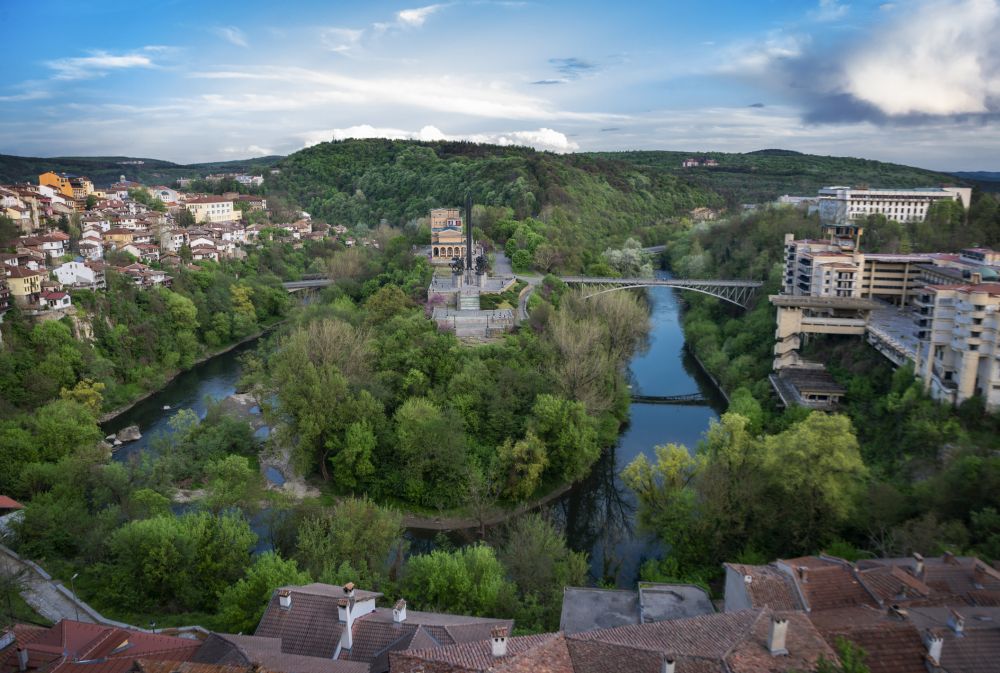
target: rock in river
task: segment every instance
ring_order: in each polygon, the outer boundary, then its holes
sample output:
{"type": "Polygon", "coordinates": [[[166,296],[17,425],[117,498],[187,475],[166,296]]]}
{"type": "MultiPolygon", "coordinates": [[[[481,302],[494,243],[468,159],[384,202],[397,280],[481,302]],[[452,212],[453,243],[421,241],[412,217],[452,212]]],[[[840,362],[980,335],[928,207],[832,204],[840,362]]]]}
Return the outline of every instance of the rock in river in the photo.
{"type": "Polygon", "coordinates": [[[124,428],[117,433],[116,438],[117,439],[122,442],[128,442],[135,441],[141,438],[141,434],[138,425],[131,425],[124,428]]]}

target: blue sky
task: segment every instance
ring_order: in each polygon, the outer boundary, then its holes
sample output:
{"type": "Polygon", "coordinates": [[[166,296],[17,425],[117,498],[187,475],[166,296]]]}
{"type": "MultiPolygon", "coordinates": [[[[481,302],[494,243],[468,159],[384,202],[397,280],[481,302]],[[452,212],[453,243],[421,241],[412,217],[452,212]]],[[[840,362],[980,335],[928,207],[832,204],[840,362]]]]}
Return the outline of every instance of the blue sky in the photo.
{"type": "Polygon", "coordinates": [[[27,155],[133,155],[191,162],[290,152],[318,141],[347,137],[458,138],[529,145],[557,152],[624,149],[652,149],[746,151],[768,147],[887,160],[946,170],[1000,170],[1000,47],[1000,0],[724,0],[631,2],[480,0],[378,2],[214,0],[119,1],[2,0],[0,14],[6,37],[0,44],[0,152],[27,155]]]}

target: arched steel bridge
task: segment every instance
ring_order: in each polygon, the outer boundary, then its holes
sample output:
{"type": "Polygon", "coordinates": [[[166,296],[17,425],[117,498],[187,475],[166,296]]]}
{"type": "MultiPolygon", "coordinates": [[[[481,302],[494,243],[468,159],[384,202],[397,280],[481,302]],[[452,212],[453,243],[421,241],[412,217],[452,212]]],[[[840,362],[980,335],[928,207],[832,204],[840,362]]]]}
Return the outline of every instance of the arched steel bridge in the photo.
{"type": "MultiPolygon", "coordinates": [[[[606,286],[587,295],[587,298],[608,292],[630,288],[665,286],[698,292],[716,297],[745,309],[749,308],[762,284],[760,281],[746,280],[665,279],[645,278],[615,278],[572,276],[565,276],[560,279],[569,284],[580,284],[606,286]]],[[[283,287],[290,292],[306,290],[328,286],[333,282],[328,277],[307,277],[302,280],[283,283],[283,287]]]]}
{"type": "Polygon", "coordinates": [[[609,286],[586,295],[587,298],[608,292],[629,288],[665,286],[698,292],[716,297],[745,309],[749,308],[762,285],[762,281],[744,280],[667,279],[643,278],[607,278],[576,276],[565,276],[560,279],[569,284],[580,284],[609,286]]]}

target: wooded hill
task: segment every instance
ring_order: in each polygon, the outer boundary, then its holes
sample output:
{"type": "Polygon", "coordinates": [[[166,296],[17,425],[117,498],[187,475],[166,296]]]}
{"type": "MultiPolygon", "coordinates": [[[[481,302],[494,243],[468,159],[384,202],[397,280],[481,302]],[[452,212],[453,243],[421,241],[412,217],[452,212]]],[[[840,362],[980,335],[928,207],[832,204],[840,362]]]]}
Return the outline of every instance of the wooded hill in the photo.
{"type": "Polygon", "coordinates": [[[38,175],[48,171],[63,172],[89,177],[96,187],[106,187],[118,181],[121,175],[125,175],[126,179],[150,185],[163,184],[169,185],[179,178],[196,178],[213,173],[247,172],[259,175],[264,174],[283,157],[273,156],[242,160],[183,165],[161,160],[120,156],[102,157],[55,157],[49,158],[12,156],[0,154],[0,184],[23,182],[37,183],[38,175]],[[143,164],[125,163],[141,161],[143,164]]]}
{"type": "Polygon", "coordinates": [[[748,153],[641,151],[591,153],[589,156],[628,163],[644,171],[662,171],[681,178],[690,184],[720,194],[731,207],[743,203],[759,203],[773,200],[782,195],[814,195],[819,188],[832,185],[883,187],[922,187],[949,184],[966,184],[970,181],[956,176],[903,165],[858,158],[811,155],[788,150],[766,149],[748,153]],[[688,158],[709,158],[718,162],[718,166],[684,168],[681,163],[688,158]]]}

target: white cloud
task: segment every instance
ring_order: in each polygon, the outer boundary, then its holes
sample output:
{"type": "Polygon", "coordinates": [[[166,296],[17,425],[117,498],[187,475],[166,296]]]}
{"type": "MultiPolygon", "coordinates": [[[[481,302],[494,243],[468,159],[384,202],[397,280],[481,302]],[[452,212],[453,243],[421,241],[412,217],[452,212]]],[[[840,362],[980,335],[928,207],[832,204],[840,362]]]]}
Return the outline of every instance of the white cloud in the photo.
{"type": "Polygon", "coordinates": [[[234,45],[245,48],[249,46],[248,42],[245,35],[242,30],[234,26],[222,26],[214,29],[213,32],[220,37],[234,45]]]}
{"type": "Polygon", "coordinates": [[[478,133],[451,135],[446,134],[434,126],[425,126],[418,131],[409,131],[393,128],[380,128],[365,124],[344,128],[313,131],[301,135],[304,142],[303,147],[307,147],[330,140],[344,140],[350,138],[384,138],[398,140],[417,140],[426,141],[449,140],[459,140],[508,146],[513,145],[529,146],[538,149],[562,153],[578,150],[580,145],[568,139],[566,135],[549,128],[542,128],[532,131],[517,131],[497,133],[478,133]]]}
{"type": "Polygon", "coordinates": [[[83,57],[68,57],[49,61],[45,64],[56,72],[52,79],[63,80],[72,80],[87,79],[104,76],[111,70],[154,67],[153,61],[146,55],[135,53],[116,55],[98,49],[83,57]]]}
{"type": "Polygon", "coordinates": [[[248,146],[230,147],[223,148],[221,151],[228,155],[237,155],[243,157],[255,157],[275,155],[274,149],[259,146],[261,145],[252,144],[248,146]]]}
{"type": "Polygon", "coordinates": [[[320,41],[327,50],[339,53],[347,53],[355,49],[359,44],[364,33],[364,30],[333,27],[330,27],[320,30],[320,41]]]}
{"type": "Polygon", "coordinates": [[[39,100],[49,98],[51,94],[49,92],[38,89],[31,89],[18,94],[4,95],[0,97],[0,102],[18,102],[39,100]]]}
{"type": "Polygon", "coordinates": [[[416,8],[400,10],[396,16],[399,23],[407,26],[416,27],[420,27],[430,15],[442,9],[445,5],[441,4],[434,4],[416,8]]]}
{"type": "Polygon", "coordinates": [[[628,119],[626,115],[558,110],[546,99],[519,93],[498,82],[444,76],[386,77],[352,77],[332,72],[293,67],[260,66],[250,71],[211,71],[191,73],[190,77],[203,79],[240,81],[247,80],[269,81],[268,94],[240,101],[222,94],[213,94],[213,102],[224,106],[230,100],[233,106],[262,104],[290,109],[318,105],[332,99],[359,104],[387,106],[403,106],[449,114],[502,119],[617,121],[628,119]]]}
{"type": "Polygon", "coordinates": [[[814,20],[824,22],[836,21],[844,17],[849,12],[850,6],[842,3],[837,0],[819,0],[819,4],[816,10],[813,11],[811,15],[814,20]]]}
{"type": "Polygon", "coordinates": [[[736,44],[724,53],[725,62],[716,70],[723,74],[746,75],[759,75],[767,73],[777,62],[798,58],[803,54],[803,45],[809,41],[809,37],[789,34],[779,31],[772,31],[762,41],[736,44]]]}
{"type": "Polygon", "coordinates": [[[847,59],[843,67],[843,89],[857,99],[871,104],[888,116],[970,114],[994,112],[1000,107],[1000,52],[996,47],[996,36],[1000,30],[1000,4],[995,0],[936,0],[897,16],[880,31],[879,39],[869,41],[847,59]]]}

